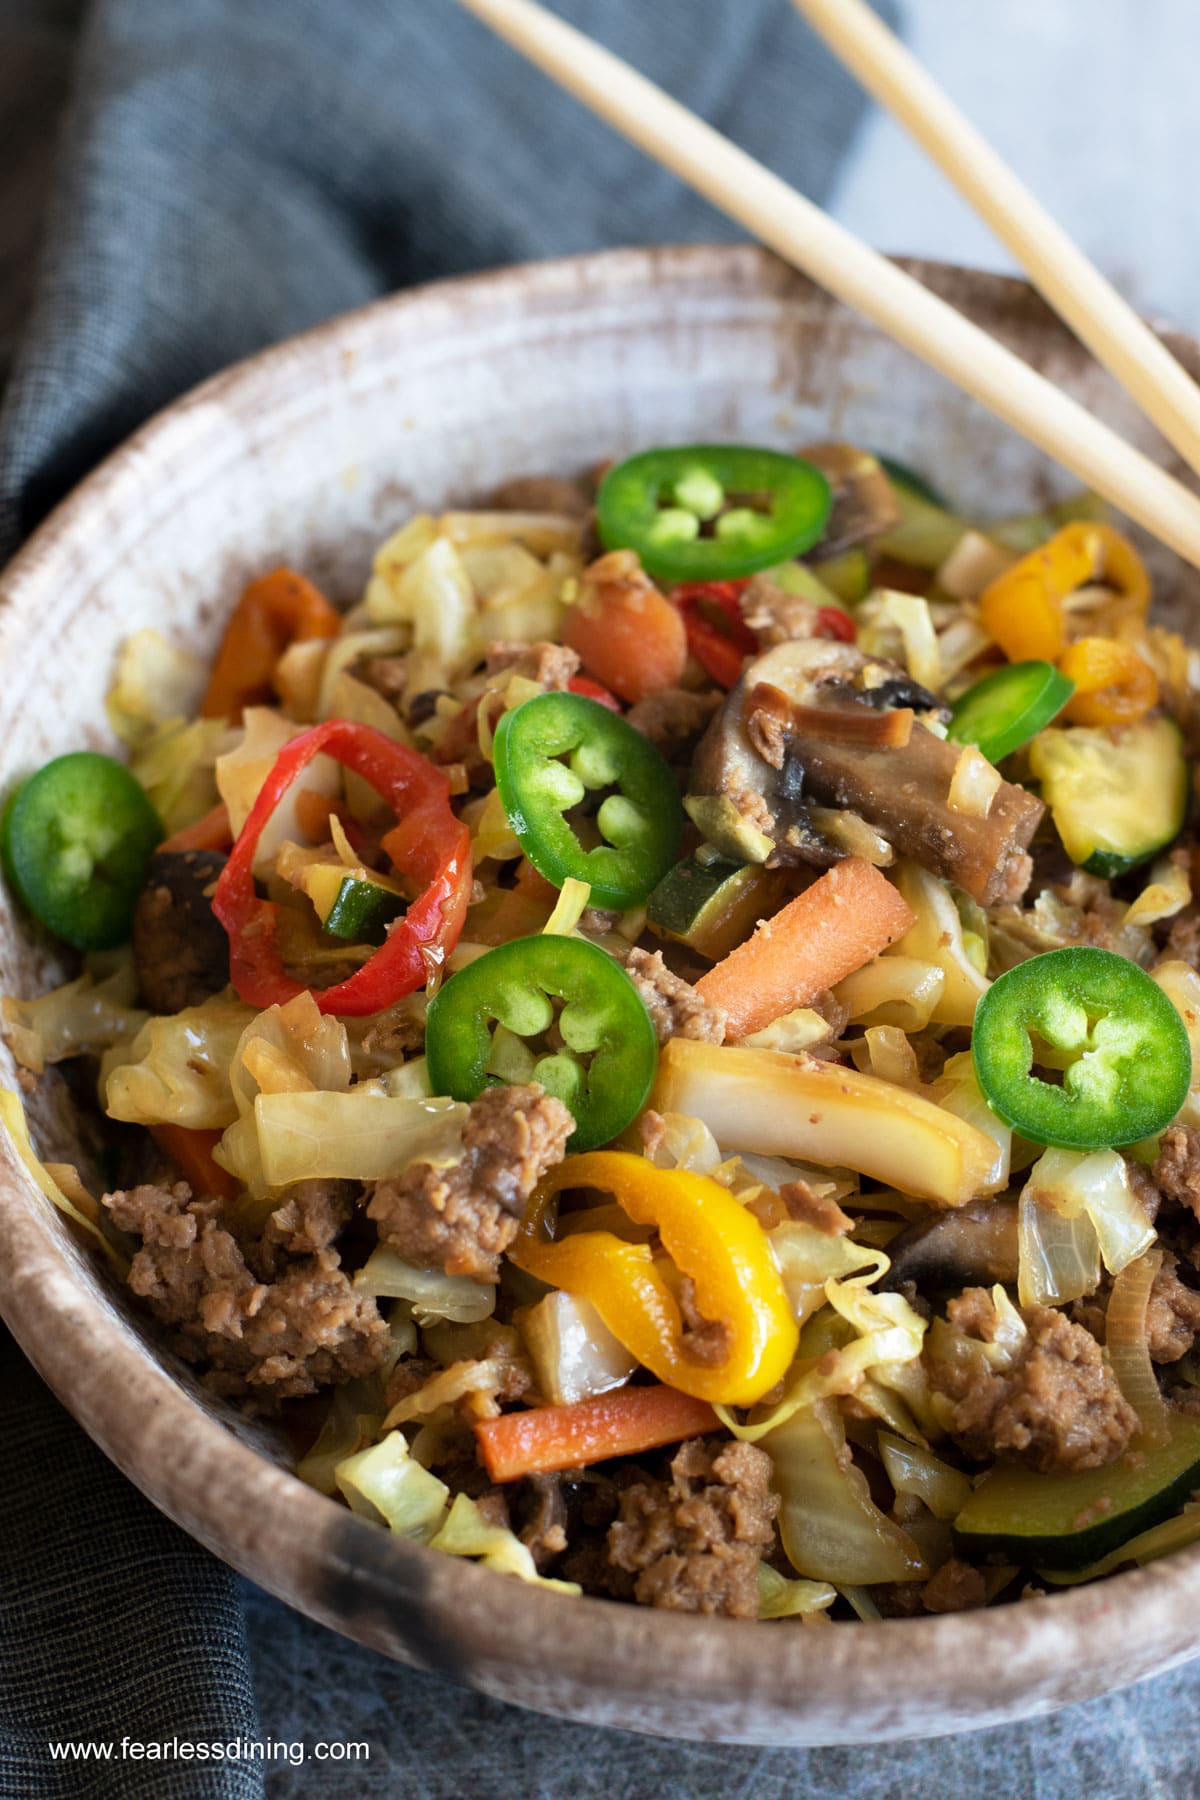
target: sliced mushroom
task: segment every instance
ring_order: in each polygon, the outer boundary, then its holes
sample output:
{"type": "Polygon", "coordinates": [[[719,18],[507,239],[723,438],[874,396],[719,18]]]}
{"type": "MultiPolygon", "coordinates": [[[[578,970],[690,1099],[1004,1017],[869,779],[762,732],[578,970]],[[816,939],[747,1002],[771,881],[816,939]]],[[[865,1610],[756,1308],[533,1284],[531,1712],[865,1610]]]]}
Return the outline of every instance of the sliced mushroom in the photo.
{"type": "Polygon", "coordinates": [[[884,722],[879,743],[865,727],[866,716],[880,712],[873,699],[883,688],[912,701],[935,703],[923,690],[897,687],[903,672],[848,645],[813,639],[782,644],[750,663],[707,731],[694,761],[687,811],[705,836],[735,858],[776,864],[802,862],[823,868],[844,853],[815,824],[811,805],[844,809],[865,821],[898,852],[957,885],[983,906],[1020,897],[1028,883],[1031,862],[1025,852],[1044,810],[1040,802],[1019,786],[1003,781],[985,818],[950,811],[947,800],[960,751],[914,719],[906,742],[884,722]]]}
{"type": "Polygon", "coordinates": [[[847,443],[823,442],[800,449],[798,456],[820,468],[830,483],[834,500],[826,529],[814,554],[822,559],[831,558],[892,529],[902,516],[894,491],[876,456],[847,443]]]}
{"type": "Polygon", "coordinates": [[[1016,1281],[1018,1270],[1018,1208],[1015,1200],[981,1200],[952,1211],[939,1212],[901,1231],[887,1247],[891,1265],[881,1285],[895,1289],[911,1282],[921,1289],[947,1289],[1016,1281]]]}

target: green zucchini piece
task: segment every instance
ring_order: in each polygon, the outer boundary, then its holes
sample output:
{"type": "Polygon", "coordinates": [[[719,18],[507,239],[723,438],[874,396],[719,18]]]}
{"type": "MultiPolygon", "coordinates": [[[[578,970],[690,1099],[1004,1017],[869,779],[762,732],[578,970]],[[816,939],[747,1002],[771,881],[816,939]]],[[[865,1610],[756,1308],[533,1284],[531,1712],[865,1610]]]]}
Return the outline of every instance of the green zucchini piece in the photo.
{"type": "Polygon", "coordinates": [[[690,858],[676,864],[654,889],[647,903],[648,924],[658,935],[684,943],[712,961],[719,961],[750,934],[759,920],[779,909],[786,893],[786,877],[755,864],[739,864],[722,859],[705,864],[690,858]]]}
{"type": "Polygon", "coordinates": [[[860,547],[854,547],[836,557],[811,561],[811,572],[839,603],[850,607],[865,598],[871,586],[871,564],[867,553],[860,547]]]}
{"type": "Polygon", "coordinates": [[[1168,1439],[1160,1446],[1136,1448],[1107,1468],[1064,1474],[1040,1474],[1016,1464],[997,1465],[989,1471],[953,1523],[956,1547],[973,1558],[991,1554],[1024,1567],[1067,1570],[1088,1565],[1175,1512],[1200,1485],[1200,1418],[1174,1414],[1168,1439]]]}
{"type": "Polygon", "coordinates": [[[406,911],[407,902],[390,889],[369,881],[347,875],[341,882],[329,911],[322,922],[325,932],[349,942],[382,945],[386,939],[386,927],[406,911]]]}
{"type": "Polygon", "coordinates": [[[831,588],[825,585],[816,570],[799,561],[792,561],[781,564],[767,572],[769,580],[777,587],[788,593],[799,597],[818,607],[838,606],[838,598],[831,588]]]}
{"type": "Polygon", "coordinates": [[[1155,718],[1122,727],[1047,729],[1034,739],[1029,752],[1031,770],[1070,858],[1093,875],[1111,879],[1144,863],[1166,848],[1182,829],[1188,802],[1188,772],[1179,729],[1167,718],[1155,718]]]}
{"type": "Polygon", "coordinates": [[[934,571],[949,557],[969,527],[966,520],[931,502],[906,486],[894,485],[894,491],[902,513],[898,524],[878,537],[872,547],[880,554],[924,570],[934,571]]]}
{"type": "Polygon", "coordinates": [[[919,499],[943,510],[949,510],[949,502],[924,476],[899,460],[879,452],[874,452],[878,461],[894,488],[903,490],[919,499]]]}

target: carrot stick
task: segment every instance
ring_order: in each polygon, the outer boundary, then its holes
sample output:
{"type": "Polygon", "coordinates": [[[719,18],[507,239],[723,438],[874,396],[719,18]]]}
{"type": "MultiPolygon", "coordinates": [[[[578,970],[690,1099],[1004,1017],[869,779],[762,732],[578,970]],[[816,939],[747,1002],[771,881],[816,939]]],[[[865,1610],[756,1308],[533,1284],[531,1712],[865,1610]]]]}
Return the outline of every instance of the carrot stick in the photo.
{"type": "Polygon", "coordinates": [[[819,996],[905,934],[916,920],[903,898],[875,867],[854,857],[837,864],[772,918],[762,921],[751,938],[731,952],[696,983],[697,993],[726,1013],[730,1039],[750,1035],[786,1012],[809,1005],[819,996]]]}
{"type": "Polygon", "coordinates": [[[537,1408],[476,1423],[474,1427],[482,1459],[492,1481],[509,1482],[530,1474],[579,1467],[625,1455],[631,1455],[719,1429],[719,1421],[710,1404],[664,1385],[626,1388],[569,1405],[537,1408]]]}
{"type": "Polygon", "coordinates": [[[271,679],[278,660],[292,642],[331,638],[339,634],[341,617],[313,584],[296,572],[282,566],[248,585],[229,620],[201,707],[201,716],[239,720],[245,706],[268,702],[273,698],[271,679]]]}
{"type": "Polygon", "coordinates": [[[221,1130],[200,1130],[164,1123],[154,1125],[149,1128],[155,1143],[176,1165],[196,1197],[207,1196],[230,1200],[235,1199],[240,1191],[237,1180],[213,1160],[212,1150],[223,1135],[221,1130]]]}
{"type": "Polygon", "coordinates": [[[223,850],[232,844],[232,829],[226,804],[220,801],[210,812],[191,824],[181,828],[163,841],[158,847],[160,851],[175,852],[206,849],[223,850]]]}

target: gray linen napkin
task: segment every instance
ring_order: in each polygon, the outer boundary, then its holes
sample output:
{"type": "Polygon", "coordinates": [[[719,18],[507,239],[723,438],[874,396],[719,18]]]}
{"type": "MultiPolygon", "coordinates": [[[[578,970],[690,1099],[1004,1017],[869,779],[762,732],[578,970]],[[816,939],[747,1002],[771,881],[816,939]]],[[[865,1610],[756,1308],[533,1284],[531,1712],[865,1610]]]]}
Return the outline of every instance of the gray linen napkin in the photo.
{"type": "MultiPolygon", "coordinates": [[[[159,406],[232,359],[397,286],[474,268],[625,243],[730,237],[727,223],[584,114],[444,0],[0,0],[0,375],[12,359],[0,420],[0,559],[98,458],[159,406]],[[57,164],[50,163],[55,112],[70,82],[57,164]]],[[[448,1725],[465,1701],[436,1680],[410,1677],[362,1651],[343,1661],[334,1637],[253,1596],[266,1731],[353,1737],[366,1707],[378,1786],[358,1766],[154,1761],[54,1761],[50,1739],[257,1739],[241,1588],[232,1575],[155,1514],[73,1426],[0,1331],[0,1391],[7,1401],[0,1487],[0,1794],[242,1799],[263,1792],[390,1793],[421,1800],[475,1791],[469,1765],[452,1755],[448,1725]]],[[[858,95],[815,45],[785,0],[559,0],[559,11],[632,60],[819,200],[861,113],[858,95]]],[[[590,1792],[621,1734],[589,1734],[472,1700],[488,1740],[488,1793],[526,1792],[527,1759],[561,1758],[563,1788],[590,1792]]],[[[727,1794],[720,1756],[676,1750],[638,1753],[647,1773],[658,1756],[694,1769],[695,1795],[727,1794]]]]}

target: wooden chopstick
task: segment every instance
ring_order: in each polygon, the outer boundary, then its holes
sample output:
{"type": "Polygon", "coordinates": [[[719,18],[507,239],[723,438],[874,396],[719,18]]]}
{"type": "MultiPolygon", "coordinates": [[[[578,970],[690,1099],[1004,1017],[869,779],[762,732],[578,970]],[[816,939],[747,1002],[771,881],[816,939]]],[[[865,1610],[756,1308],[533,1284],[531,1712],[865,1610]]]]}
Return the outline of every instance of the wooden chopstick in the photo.
{"type": "Polygon", "coordinates": [[[531,0],[459,0],[461,4],[603,118],[819,284],[872,321],[1200,569],[1200,500],[986,333],[835,222],[771,172],[620,59],[531,0]]]}
{"type": "Polygon", "coordinates": [[[880,104],[893,113],[1009,249],[1047,301],[1126,390],[1193,470],[1200,470],[1200,389],[1158,338],[1032,194],[864,0],[793,0],[793,4],[880,104]]]}

